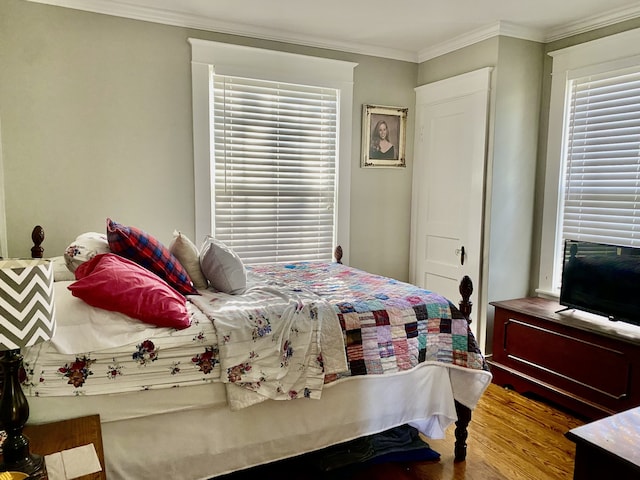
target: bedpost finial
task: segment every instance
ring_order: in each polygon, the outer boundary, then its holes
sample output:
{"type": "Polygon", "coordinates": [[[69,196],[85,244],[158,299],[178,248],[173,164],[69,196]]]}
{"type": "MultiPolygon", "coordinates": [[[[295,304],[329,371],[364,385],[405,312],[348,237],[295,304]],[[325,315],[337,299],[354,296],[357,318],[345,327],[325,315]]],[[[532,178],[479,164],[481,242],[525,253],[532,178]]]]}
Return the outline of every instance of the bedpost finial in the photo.
{"type": "Polygon", "coordinates": [[[459,307],[461,312],[465,317],[470,325],[471,321],[472,323],[471,317],[472,307],[473,303],[469,300],[473,292],[473,285],[472,281],[469,276],[465,275],[462,279],[459,286],[459,291],[463,299],[459,303],[459,307]]]}
{"type": "Polygon", "coordinates": [[[334,253],[334,257],[337,263],[341,264],[342,262],[343,251],[341,246],[339,245],[335,247],[334,253]]]}
{"type": "Polygon", "coordinates": [[[34,245],[31,249],[31,254],[32,258],[43,258],[44,249],[41,245],[45,238],[44,229],[40,225],[36,225],[33,230],[31,237],[34,245]]]}

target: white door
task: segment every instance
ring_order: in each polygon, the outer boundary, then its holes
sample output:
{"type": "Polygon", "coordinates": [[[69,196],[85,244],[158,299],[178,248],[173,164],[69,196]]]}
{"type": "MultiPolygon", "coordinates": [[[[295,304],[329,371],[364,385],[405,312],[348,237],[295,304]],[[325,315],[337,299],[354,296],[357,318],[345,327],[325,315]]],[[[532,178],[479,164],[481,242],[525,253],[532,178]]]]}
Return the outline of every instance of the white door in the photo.
{"type": "Polygon", "coordinates": [[[463,275],[468,275],[474,283],[472,323],[476,337],[483,325],[484,316],[479,314],[485,307],[478,304],[481,277],[484,191],[484,176],[486,159],[490,80],[491,68],[480,70],[416,88],[416,119],[412,203],[411,260],[411,283],[441,294],[457,305],[460,298],[459,283],[463,275]]]}

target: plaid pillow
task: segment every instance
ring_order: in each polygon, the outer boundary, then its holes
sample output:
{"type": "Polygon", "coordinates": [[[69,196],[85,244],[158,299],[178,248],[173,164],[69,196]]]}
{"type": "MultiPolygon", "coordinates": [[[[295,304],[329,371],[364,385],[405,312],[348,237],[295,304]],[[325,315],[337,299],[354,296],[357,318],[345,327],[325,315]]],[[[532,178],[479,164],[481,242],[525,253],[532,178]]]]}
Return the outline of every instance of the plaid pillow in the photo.
{"type": "Polygon", "coordinates": [[[124,226],[107,218],[107,239],[112,252],[135,262],[156,274],[179,292],[185,295],[198,293],[185,269],[176,258],[165,246],[152,236],[135,227],[124,226]]]}

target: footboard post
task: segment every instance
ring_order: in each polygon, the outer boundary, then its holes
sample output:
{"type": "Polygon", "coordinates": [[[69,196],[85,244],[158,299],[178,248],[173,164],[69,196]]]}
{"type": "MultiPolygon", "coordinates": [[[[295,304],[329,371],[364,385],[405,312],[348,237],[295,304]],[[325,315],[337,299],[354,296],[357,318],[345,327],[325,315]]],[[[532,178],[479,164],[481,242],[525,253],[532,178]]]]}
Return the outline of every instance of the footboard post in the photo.
{"type": "Polygon", "coordinates": [[[454,462],[460,462],[466,460],[467,446],[466,442],[468,435],[468,430],[467,428],[471,420],[471,409],[455,400],[455,406],[458,418],[456,422],[455,435],[454,462]]]}
{"type": "MultiPolygon", "coordinates": [[[[466,442],[468,435],[468,426],[471,420],[472,413],[470,408],[455,400],[455,406],[458,419],[455,423],[455,434],[454,461],[457,462],[466,461],[467,446],[466,442]]],[[[469,276],[465,276],[460,280],[459,289],[462,299],[459,303],[459,307],[460,311],[464,316],[469,324],[473,321],[471,320],[472,304],[470,298],[473,292],[473,284],[469,276]]]]}
{"type": "Polygon", "coordinates": [[[465,317],[470,325],[471,321],[472,322],[471,318],[472,304],[470,298],[473,292],[473,284],[469,276],[464,276],[461,280],[459,286],[459,291],[463,299],[459,303],[459,308],[461,312],[465,317]]]}

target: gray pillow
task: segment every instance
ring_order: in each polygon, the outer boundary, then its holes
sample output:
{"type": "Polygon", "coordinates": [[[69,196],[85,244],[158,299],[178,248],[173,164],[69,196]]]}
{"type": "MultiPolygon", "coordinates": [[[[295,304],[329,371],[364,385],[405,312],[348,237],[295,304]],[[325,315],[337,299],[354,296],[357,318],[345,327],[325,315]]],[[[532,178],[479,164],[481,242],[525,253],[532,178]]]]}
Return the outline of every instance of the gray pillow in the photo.
{"type": "Polygon", "coordinates": [[[209,282],[211,287],[218,291],[234,295],[244,293],[246,286],[247,277],[243,262],[238,255],[223,243],[210,236],[208,236],[200,250],[200,266],[202,271],[209,282]]]}

